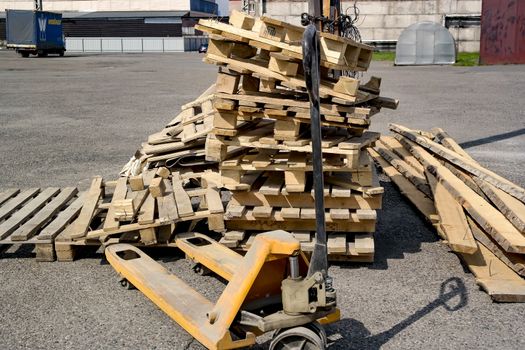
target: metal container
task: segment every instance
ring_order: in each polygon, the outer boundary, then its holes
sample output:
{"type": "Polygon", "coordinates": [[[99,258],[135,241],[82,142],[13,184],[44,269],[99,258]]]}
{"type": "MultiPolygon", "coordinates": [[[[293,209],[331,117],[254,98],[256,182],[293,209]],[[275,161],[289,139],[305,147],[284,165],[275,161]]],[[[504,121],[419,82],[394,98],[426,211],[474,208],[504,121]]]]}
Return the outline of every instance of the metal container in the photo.
{"type": "Polygon", "coordinates": [[[485,64],[512,64],[525,63],[525,1],[507,0],[483,0],[482,5],[481,30],[480,47],[480,63],[485,64]]]}

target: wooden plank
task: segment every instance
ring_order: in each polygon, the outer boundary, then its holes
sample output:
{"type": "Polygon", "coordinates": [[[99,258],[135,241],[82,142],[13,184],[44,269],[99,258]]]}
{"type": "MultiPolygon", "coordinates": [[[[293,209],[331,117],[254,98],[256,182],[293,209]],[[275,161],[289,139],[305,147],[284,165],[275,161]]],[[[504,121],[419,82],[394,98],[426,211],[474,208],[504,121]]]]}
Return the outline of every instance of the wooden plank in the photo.
{"type": "Polygon", "coordinates": [[[252,215],[256,218],[267,218],[271,217],[273,209],[272,207],[258,206],[257,206],[253,208],[252,215]]]}
{"type": "Polygon", "coordinates": [[[500,259],[481,244],[478,244],[479,249],[473,254],[459,254],[465,262],[470,271],[475,275],[476,281],[495,301],[502,302],[525,302],[525,280],[503,263],[500,259]]]}
{"type": "Polygon", "coordinates": [[[193,207],[190,199],[188,195],[184,189],[178,172],[173,174],[172,183],[173,194],[177,207],[178,215],[181,217],[186,217],[194,215],[193,207]]]}
{"type": "Polygon", "coordinates": [[[455,199],[445,188],[432,174],[428,173],[427,176],[433,192],[435,206],[440,218],[440,226],[447,238],[447,243],[453,251],[468,254],[473,254],[477,249],[477,245],[473,236],[462,206],[455,199]]]}
{"type": "Polygon", "coordinates": [[[95,177],[92,182],[90,188],[87,193],[85,200],[80,213],[76,220],[69,226],[68,231],[69,231],[68,236],[73,239],[78,238],[84,237],[87,232],[92,218],[98,203],[100,197],[102,193],[102,177],[95,177]]]}
{"type": "MultiPolygon", "coordinates": [[[[110,207],[114,207],[114,219],[117,221],[132,221],[133,217],[137,210],[134,205],[134,200],[131,198],[125,198],[127,199],[118,200],[111,203],[110,207]]],[[[134,193],[132,197],[136,197],[134,193]]]]}
{"type": "Polygon", "coordinates": [[[383,159],[379,153],[370,148],[368,152],[381,168],[385,174],[392,180],[399,189],[402,195],[409,199],[409,200],[428,221],[434,222],[437,215],[434,203],[432,200],[420,191],[396,169],[383,159]]]}
{"type": "Polygon", "coordinates": [[[525,256],[522,254],[509,253],[504,251],[489,235],[485,233],[481,227],[471,218],[467,216],[467,219],[473,234],[477,241],[488,249],[510,268],[521,276],[525,276],[525,256]]]}
{"type": "Polygon", "coordinates": [[[380,155],[400,172],[406,178],[411,182],[421,191],[430,198],[433,196],[431,192],[424,173],[421,173],[417,170],[411,166],[399,157],[385,144],[380,141],[379,140],[374,148],[380,155]]]}
{"type": "MultiPolygon", "coordinates": [[[[303,219],[315,219],[316,217],[316,215],[315,208],[301,208],[300,214],[300,218],[303,219]]],[[[330,217],[333,219],[334,219],[332,216],[330,217]]]]}
{"type": "Polygon", "coordinates": [[[301,210],[300,208],[282,208],[281,210],[281,214],[284,219],[299,219],[301,210]]]}
{"type": "Polygon", "coordinates": [[[311,236],[310,232],[306,231],[293,231],[295,232],[291,232],[294,237],[295,238],[301,242],[310,242],[311,240],[311,236]]]}
{"type": "Polygon", "coordinates": [[[52,221],[41,231],[37,237],[38,240],[47,240],[55,238],[67,225],[73,221],[80,212],[83,206],[87,193],[83,192],[84,193],[79,194],[78,198],[71,204],[57,215],[57,217],[52,221]]]}
{"type": "Polygon", "coordinates": [[[147,246],[157,244],[156,232],[155,228],[145,228],[147,229],[143,229],[139,230],[140,239],[143,244],[147,246]]]}
{"type": "Polygon", "coordinates": [[[417,143],[434,154],[438,155],[459,167],[480,178],[490,183],[496,187],[508,193],[523,202],[525,202],[525,189],[500,176],[489,170],[484,168],[470,159],[465,158],[441,145],[418,134],[405,127],[391,123],[390,129],[395,132],[417,143]]]}
{"type": "Polygon", "coordinates": [[[330,217],[334,220],[348,220],[350,217],[350,211],[347,209],[339,209],[333,208],[335,209],[330,209],[329,214],[330,212],[330,217]]]}
{"type": "Polygon", "coordinates": [[[169,180],[164,179],[164,185],[167,190],[166,191],[163,196],[156,198],[157,202],[158,211],[159,217],[159,221],[164,224],[169,223],[175,222],[179,217],[177,208],[173,192],[170,185],[169,180]]]}
{"type": "Polygon", "coordinates": [[[51,198],[57,194],[61,190],[58,188],[46,188],[39,194],[33,199],[25,204],[21,209],[17,211],[1,224],[0,225],[0,239],[5,239],[9,235],[15,231],[18,227],[28,220],[48,202],[51,198]]]}
{"type": "Polygon", "coordinates": [[[156,198],[164,196],[166,190],[165,183],[164,179],[163,179],[159,177],[151,180],[149,187],[149,190],[152,197],[156,198]]]}
{"type": "Polygon", "coordinates": [[[111,232],[118,229],[121,223],[117,220],[116,211],[116,204],[120,201],[126,199],[127,194],[128,190],[127,185],[127,177],[121,177],[117,180],[117,184],[112,197],[111,204],[108,210],[104,223],[103,228],[105,232],[111,232]]]}
{"type": "Polygon", "coordinates": [[[368,209],[357,209],[356,212],[356,216],[361,220],[376,220],[377,218],[377,214],[376,210],[368,209]]]}
{"type": "Polygon", "coordinates": [[[78,192],[77,188],[71,187],[60,190],[62,191],[29,220],[21,226],[10,236],[13,241],[22,241],[27,240],[35,235],[37,231],[63,208],[65,204],[71,200],[78,192]]]}
{"type": "Polygon", "coordinates": [[[7,201],[19,193],[21,191],[18,189],[9,189],[0,193],[0,206],[7,201]]]}
{"type": "Polygon", "coordinates": [[[264,195],[279,195],[284,184],[284,180],[282,176],[278,173],[272,172],[265,181],[263,185],[260,187],[259,192],[260,193],[264,195]]]}
{"type": "Polygon", "coordinates": [[[228,240],[243,241],[246,233],[245,231],[228,231],[224,233],[224,238],[228,240]]]}
{"type": "Polygon", "coordinates": [[[400,141],[425,165],[427,171],[436,177],[453,197],[457,200],[485,231],[491,235],[505,251],[516,253],[525,253],[525,238],[504,216],[504,215],[487,202],[463,182],[451,173],[448,169],[443,166],[429,153],[421,147],[409,140],[405,139],[400,141]]]}
{"type": "Polygon", "coordinates": [[[424,168],[422,164],[406,149],[403,146],[398,140],[393,137],[389,136],[381,136],[379,141],[389,149],[400,157],[409,165],[413,168],[420,174],[424,174],[424,168]]]}
{"type": "Polygon", "coordinates": [[[355,249],[358,254],[370,254],[374,253],[375,248],[374,243],[373,233],[356,233],[354,237],[354,245],[355,249]]]}
{"type": "Polygon", "coordinates": [[[19,208],[26,202],[35,196],[39,192],[39,188],[33,188],[22,191],[24,192],[19,193],[16,197],[12,198],[3,205],[0,209],[0,221],[6,218],[19,208]]]}
{"type": "Polygon", "coordinates": [[[138,218],[138,223],[142,225],[146,224],[150,224],[154,222],[155,220],[155,212],[156,202],[154,197],[150,194],[149,193],[146,197],[144,202],[141,207],[139,211],[138,218]]]}
{"type": "Polygon", "coordinates": [[[218,189],[214,187],[210,187],[206,189],[206,201],[208,206],[208,210],[213,214],[222,213],[224,213],[224,207],[221,198],[220,193],[218,189]]]}
{"type": "MultiPolygon", "coordinates": [[[[520,232],[525,233],[525,204],[503,191],[487,182],[476,177],[469,178],[467,181],[464,177],[459,177],[468,185],[479,194],[484,194],[507,218],[520,232]],[[467,182],[469,180],[475,183],[472,185],[467,182]]],[[[435,136],[446,147],[462,156],[466,159],[469,159],[476,162],[462,147],[445,132],[441,129],[434,129],[435,136]]],[[[459,175],[448,167],[457,177],[459,175]]]]}
{"type": "Polygon", "coordinates": [[[347,251],[346,234],[332,234],[327,237],[327,245],[328,253],[331,254],[346,254],[347,251]]]}
{"type": "Polygon", "coordinates": [[[441,128],[435,128],[431,130],[434,135],[434,137],[439,143],[463,157],[470,160],[475,161],[460,145],[441,128]]]}
{"type": "Polygon", "coordinates": [[[235,205],[231,205],[231,202],[227,207],[225,218],[227,219],[240,218],[245,214],[246,208],[245,206],[235,205]]]}
{"type": "Polygon", "coordinates": [[[476,178],[473,179],[476,183],[490,200],[503,214],[521,233],[525,234],[525,204],[517,199],[487,182],[476,178]]]}

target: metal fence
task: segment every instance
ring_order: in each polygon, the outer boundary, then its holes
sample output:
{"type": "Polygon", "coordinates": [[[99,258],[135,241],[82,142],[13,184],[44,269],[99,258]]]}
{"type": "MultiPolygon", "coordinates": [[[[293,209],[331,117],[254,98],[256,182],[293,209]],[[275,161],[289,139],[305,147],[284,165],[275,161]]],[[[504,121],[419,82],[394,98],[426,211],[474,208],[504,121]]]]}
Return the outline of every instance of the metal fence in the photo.
{"type": "Polygon", "coordinates": [[[121,37],[106,37],[102,38],[84,37],[66,37],[66,50],[70,52],[83,52],[132,53],[170,52],[182,52],[197,51],[201,45],[207,43],[208,38],[204,36],[194,36],[190,37],[139,37],[135,38],[121,37]]]}

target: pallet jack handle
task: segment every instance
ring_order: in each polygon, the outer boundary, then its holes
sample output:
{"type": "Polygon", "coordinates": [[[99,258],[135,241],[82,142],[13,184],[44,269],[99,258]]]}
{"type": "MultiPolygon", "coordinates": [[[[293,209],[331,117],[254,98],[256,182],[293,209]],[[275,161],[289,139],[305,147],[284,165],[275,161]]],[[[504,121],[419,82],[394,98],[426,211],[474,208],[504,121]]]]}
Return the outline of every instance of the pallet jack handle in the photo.
{"type": "Polygon", "coordinates": [[[314,24],[310,23],[306,28],[303,35],[302,47],[303,53],[303,64],[305,80],[310,102],[311,133],[312,139],[313,169],[313,179],[316,225],[315,244],[308,271],[308,278],[317,272],[321,272],[324,277],[328,278],[327,240],[325,222],[324,195],[323,164],[321,146],[320,100],[319,90],[320,82],[320,53],[319,34],[314,24]]]}

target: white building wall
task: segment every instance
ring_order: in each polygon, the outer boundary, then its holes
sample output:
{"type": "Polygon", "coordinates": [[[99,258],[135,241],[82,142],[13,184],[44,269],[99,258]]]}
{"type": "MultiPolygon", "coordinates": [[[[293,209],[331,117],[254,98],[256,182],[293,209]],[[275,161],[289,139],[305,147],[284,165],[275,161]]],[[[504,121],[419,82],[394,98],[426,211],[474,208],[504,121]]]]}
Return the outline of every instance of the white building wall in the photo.
{"type": "MultiPolygon", "coordinates": [[[[85,0],[43,0],[43,9],[49,11],[79,11],[83,12],[100,11],[159,11],[190,10],[190,0],[95,0],[91,1],[85,0]]],[[[0,0],[0,11],[7,9],[34,9],[34,0],[0,0]]]]}
{"type": "MultiPolygon", "coordinates": [[[[402,31],[411,24],[422,21],[431,21],[442,24],[445,15],[480,15],[482,0],[358,0],[357,5],[360,11],[360,19],[357,25],[364,41],[378,41],[397,40],[402,31]]],[[[307,1],[295,0],[289,1],[277,0],[266,0],[266,14],[288,22],[296,24],[300,23],[300,14],[308,11],[307,1]]],[[[457,42],[459,51],[474,52],[479,50],[480,27],[472,28],[450,28],[451,32],[457,42]]],[[[348,9],[348,13],[353,13],[350,7],[355,2],[342,0],[342,12],[348,9]]]]}

